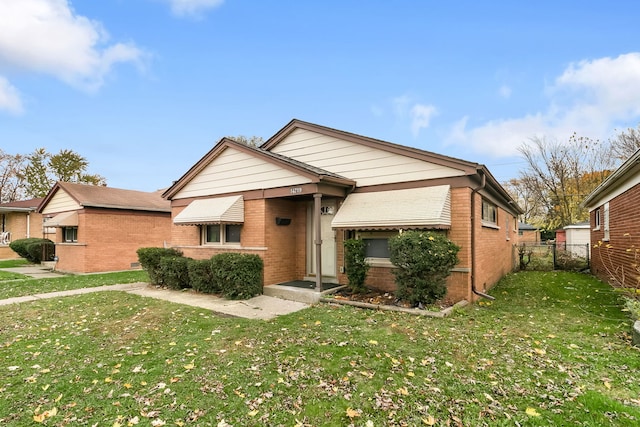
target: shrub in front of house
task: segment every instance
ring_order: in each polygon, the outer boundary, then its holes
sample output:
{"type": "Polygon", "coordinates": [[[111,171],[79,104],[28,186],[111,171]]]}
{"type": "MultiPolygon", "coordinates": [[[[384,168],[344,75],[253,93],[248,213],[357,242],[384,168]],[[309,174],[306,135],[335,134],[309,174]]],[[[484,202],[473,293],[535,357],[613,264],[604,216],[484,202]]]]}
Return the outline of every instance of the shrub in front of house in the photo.
{"type": "Polygon", "coordinates": [[[370,265],[366,261],[366,246],[364,241],[359,239],[349,239],[344,241],[345,257],[345,272],[348,278],[348,285],[353,293],[362,293],[366,291],[365,282],[370,265]]]}
{"type": "Polygon", "coordinates": [[[54,250],[55,245],[53,241],[46,239],[39,239],[39,241],[31,243],[26,246],[27,251],[29,255],[28,259],[32,262],[40,264],[43,261],[49,261],[52,259],[42,259],[45,254],[54,254],[55,248],[54,250]]]}
{"type": "Polygon", "coordinates": [[[389,240],[391,262],[397,267],[394,271],[397,287],[396,296],[413,304],[430,304],[443,297],[446,293],[446,280],[452,269],[458,262],[457,254],[460,248],[448,239],[444,234],[431,232],[417,231],[407,231],[393,237],[389,240]]]}
{"type": "Polygon", "coordinates": [[[48,239],[38,238],[26,238],[24,239],[20,239],[13,241],[8,246],[21,257],[26,259],[30,262],[35,263],[39,263],[42,261],[43,245],[54,245],[54,242],[48,239]]]}
{"type": "Polygon", "coordinates": [[[207,259],[203,260],[190,260],[188,264],[188,269],[189,281],[192,288],[198,292],[215,294],[220,293],[220,288],[214,280],[212,268],[212,263],[211,259],[207,259]]]}
{"type": "Polygon", "coordinates": [[[163,285],[162,278],[162,273],[160,265],[161,259],[165,257],[182,257],[182,252],[178,250],[170,248],[146,247],[148,248],[139,248],[137,251],[138,259],[143,269],[147,271],[151,284],[163,285]]]}
{"type": "Polygon", "coordinates": [[[213,278],[213,282],[219,286],[222,296],[229,299],[247,299],[262,294],[263,270],[264,266],[263,261],[258,255],[235,253],[222,253],[211,257],[211,265],[213,278]]]}
{"type": "Polygon", "coordinates": [[[181,256],[169,256],[160,258],[159,268],[162,284],[168,288],[178,290],[190,287],[189,280],[188,263],[192,259],[181,256]]]}

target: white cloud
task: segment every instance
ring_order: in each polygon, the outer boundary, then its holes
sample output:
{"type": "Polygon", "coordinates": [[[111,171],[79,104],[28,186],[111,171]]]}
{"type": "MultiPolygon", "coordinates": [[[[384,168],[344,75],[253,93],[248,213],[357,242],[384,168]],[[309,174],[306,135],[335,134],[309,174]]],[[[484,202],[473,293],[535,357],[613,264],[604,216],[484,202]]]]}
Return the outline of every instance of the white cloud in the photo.
{"type": "Polygon", "coordinates": [[[103,83],[106,76],[117,63],[133,63],[140,66],[146,54],[132,43],[120,43],[108,44],[108,34],[100,23],[83,16],[75,14],[68,0],[2,0],[0,8],[0,66],[11,70],[33,72],[51,75],[73,86],[87,90],[97,90],[103,83]]]}
{"type": "Polygon", "coordinates": [[[411,129],[414,137],[417,137],[421,129],[428,127],[431,119],[438,112],[434,106],[430,105],[415,104],[411,110],[411,114],[412,120],[411,129]]]}
{"type": "Polygon", "coordinates": [[[0,110],[5,110],[11,113],[15,114],[19,114],[23,112],[23,107],[21,99],[19,94],[16,88],[11,85],[4,77],[0,76],[0,110]]]}
{"type": "Polygon", "coordinates": [[[403,95],[392,99],[392,107],[396,118],[402,122],[410,121],[410,125],[411,131],[414,137],[418,136],[421,129],[427,128],[430,124],[431,119],[437,114],[437,110],[435,106],[431,105],[420,104],[413,101],[411,97],[407,95],[403,95]]]}
{"type": "Polygon", "coordinates": [[[509,86],[505,85],[502,85],[499,89],[499,94],[502,98],[506,99],[510,98],[512,91],[512,90],[509,86]]]}
{"type": "Polygon", "coordinates": [[[544,110],[528,114],[518,118],[493,120],[472,128],[468,128],[469,117],[465,117],[454,124],[449,135],[448,142],[468,146],[479,152],[487,153],[499,157],[515,155],[519,146],[534,137],[548,137],[566,141],[573,132],[594,138],[607,138],[617,123],[640,118],[640,53],[630,53],[613,58],[602,58],[570,64],[547,90],[548,104],[544,110]]]}
{"type": "Polygon", "coordinates": [[[207,10],[220,6],[225,0],[166,0],[170,5],[173,13],[178,16],[187,16],[198,17],[207,10]]]}

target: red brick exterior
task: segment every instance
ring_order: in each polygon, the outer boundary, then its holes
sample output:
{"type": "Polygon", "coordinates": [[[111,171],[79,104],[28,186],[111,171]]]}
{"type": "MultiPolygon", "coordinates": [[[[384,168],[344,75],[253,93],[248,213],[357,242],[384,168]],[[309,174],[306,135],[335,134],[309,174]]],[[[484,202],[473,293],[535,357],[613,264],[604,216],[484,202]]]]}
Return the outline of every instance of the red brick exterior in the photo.
{"type": "MultiPolygon", "coordinates": [[[[173,225],[171,235],[172,246],[182,251],[184,255],[196,259],[206,259],[223,252],[236,252],[257,254],[262,257],[265,265],[264,272],[264,284],[268,285],[303,279],[306,273],[306,215],[308,202],[282,198],[284,199],[268,199],[244,200],[244,222],[242,226],[240,245],[201,245],[201,226],[193,225],[173,225]],[[289,225],[276,225],[276,217],[292,219],[289,225]]],[[[175,206],[172,213],[174,217],[185,208],[175,206]]]]}
{"type": "Polygon", "coordinates": [[[625,286],[640,288],[640,209],[640,185],[636,185],[625,192],[609,201],[609,223],[610,237],[609,241],[604,241],[604,204],[590,212],[591,236],[591,271],[598,277],[615,285],[623,284],[625,286]],[[597,210],[600,210],[600,228],[596,229],[595,216],[597,210]]]}
{"type": "MultiPolygon", "coordinates": [[[[491,288],[505,275],[514,270],[515,262],[513,247],[517,241],[518,236],[516,231],[517,223],[515,218],[502,209],[498,209],[498,221],[497,228],[483,226],[481,221],[482,207],[482,197],[476,193],[475,213],[476,281],[478,291],[485,291],[491,288]],[[507,219],[508,218],[509,236],[507,239],[507,219]]],[[[451,188],[451,227],[447,232],[447,237],[462,248],[458,254],[459,262],[447,281],[447,297],[454,301],[458,301],[464,299],[472,301],[479,297],[472,292],[472,264],[471,244],[472,226],[471,203],[472,189],[466,188],[451,188]]],[[[393,274],[393,267],[384,267],[376,266],[369,269],[366,284],[371,287],[392,292],[396,289],[395,278],[393,274]]],[[[344,253],[343,248],[344,232],[337,232],[338,266],[344,266],[344,253]]],[[[339,274],[339,283],[344,284],[349,283],[346,274],[339,274]]]]}
{"type": "Polygon", "coordinates": [[[138,267],[137,249],[143,247],[161,247],[170,241],[171,235],[171,223],[170,212],[149,212],[126,210],[84,208],[78,212],[78,236],[77,243],[63,243],[62,228],[57,229],[55,240],[57,261],[55,268],[59,271],[81,273],[114,271],[127,270],[138,267]]]}

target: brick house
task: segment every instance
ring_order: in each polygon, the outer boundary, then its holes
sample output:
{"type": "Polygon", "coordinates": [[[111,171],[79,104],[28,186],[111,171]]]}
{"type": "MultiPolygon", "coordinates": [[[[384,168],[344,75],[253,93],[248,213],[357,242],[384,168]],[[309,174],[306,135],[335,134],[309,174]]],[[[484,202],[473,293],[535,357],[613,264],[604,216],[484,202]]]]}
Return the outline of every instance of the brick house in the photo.
{"type": "Polygon", "coordinates": [[[626,161],[606,179],[587,197],[583,203],[590,213],[591,267],[593,274],[615,285],[630,286],[640,288],[640,209],[640,149],[626,161]]]}
{"type": "Polygon", "coordinates": [[[517,217],[522,211],[483,165],[469,162],[293,119],[258,149],[223,138],[162,195],[171,201],[173,222],[171,245],[193,258],[207,258],[219,252],[235,251],[259,254],[265,262],[264,286],[299,280],[311,280],[320,291],[325,283],[348,283],[344,270],[343,241],[351,236],[365,239],[371,268],[366,282],[370,286],[387,290],[395,289],[388,247],[388,238],[406,229],[438,230],[462,247],[459,254],[460,262],[448,280],[448,295],[455,300],[476,298],[472,290],[486,291],[514,267],[512,247],[518,238],[517,217]]]}
{"type": "Polygon", "coordinates": [[[27,200],[10,202],[0,204],[0,259],[10,259],[19,258],[18,254],[9,248],[9,244],[12,241],[31,237],[36,238],[49,237],[43,235],[42,219],[42,215],[36,212],[39,205],[43,199],[41,198],[27,200]]]}
{"type": "Polygon", "coordinates": [[[81,184],[57,182],[39,206],[38,211],[43,217],[45,227],[55,232],[50,238],[55,242],[56,260],[55,269],[60,271],[78,273],[127,270],[138,267],[137,249],[141,247],[160,247],[169,241],[171,233],[171,212],[169,202],[162,198],[160,192],[144,192],[81,184]]]}
{"type": "Polygon", "coordinates": [[[527,223],[519,222],[518,225],[518,237],[519,235],[518,243],[526,243],[541,244],[541,239],[540,230],[536,227],[532,225],[527,223]]]}

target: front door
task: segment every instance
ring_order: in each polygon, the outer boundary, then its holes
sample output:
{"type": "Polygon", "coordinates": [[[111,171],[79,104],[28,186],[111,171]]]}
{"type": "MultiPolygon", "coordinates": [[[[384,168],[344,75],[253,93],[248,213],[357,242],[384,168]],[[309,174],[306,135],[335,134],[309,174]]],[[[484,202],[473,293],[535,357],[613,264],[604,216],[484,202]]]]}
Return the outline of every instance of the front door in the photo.
{"type": "MultiPolygon", "coordinates": [[[[321,204],[321,213],[320,218],[322,246],[321,245],[322,271],[322,277],[336,278],[336,245],[335,232],[331,227],[331,223],[335,214],[336,208],[336,204],[335,200],[323,200],[321,204]]],[[[307,253],[311,255],[307,263],[309,267],[308,270],[310,274],[315,275],[315,254],[316,248],[314,242],[315,225],[313,222],[313,203],[309,208],[308,223],[309,237],[308,242],[310,249],[307,253]]]]}

